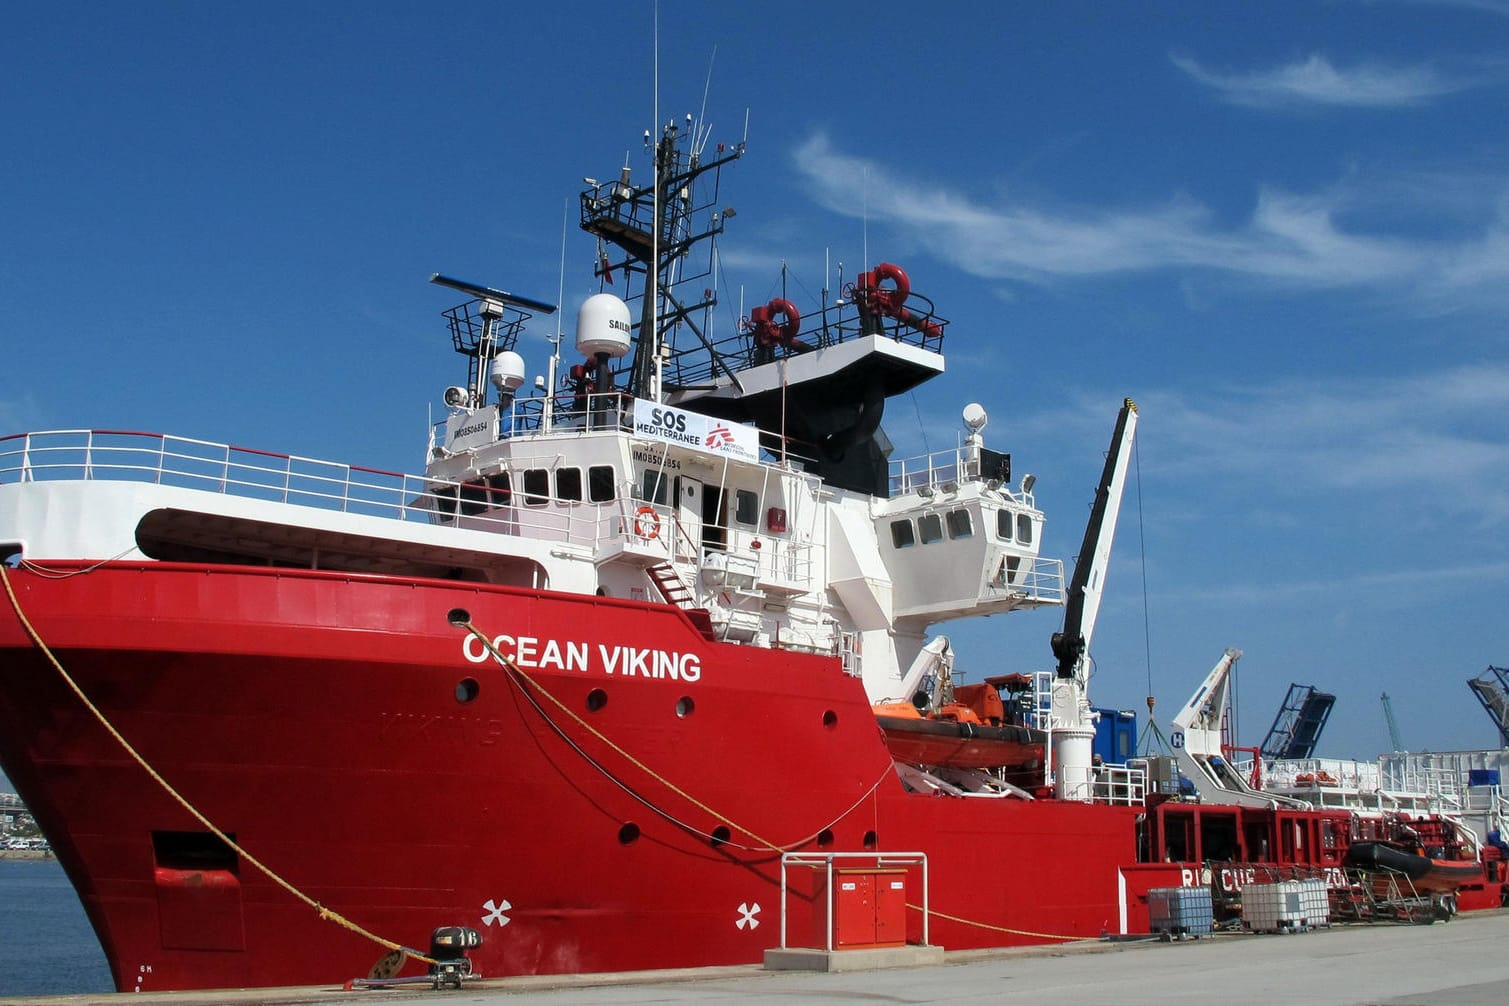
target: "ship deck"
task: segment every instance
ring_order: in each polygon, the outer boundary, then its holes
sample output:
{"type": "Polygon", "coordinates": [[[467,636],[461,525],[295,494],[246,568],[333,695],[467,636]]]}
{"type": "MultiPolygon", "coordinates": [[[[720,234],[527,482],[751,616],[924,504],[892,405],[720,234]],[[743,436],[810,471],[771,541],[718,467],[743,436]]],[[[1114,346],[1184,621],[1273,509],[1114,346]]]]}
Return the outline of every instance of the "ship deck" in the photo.
{"type": "MultiPolygon", "coordinates": [[[[1464,915],[1449,923],[1430,925],[1349,925],[1291,935],[1221,934],[1180,943],[1084,941],[1068,945],[948,953],[942,966],[832,973],[767,971],[754,965],[636,973],[529,977],[468,983],[463,994],[469,1004],[567,1004],[678,1003],[781,1000],[795,1002],[879,1000],[894,1002],[999,1003],[1004,993],[1021,1002],[1065,1002],[1109,997],[1123,1006],[1205,1005],[1214,1001],[1331,1004],[1386,1002],[1394,1006],[1451,1002],[1457,1006],[1498,1006],[1509,994],[1509,910],[1464,915]]],[[[132,994],[132,1006],[291,1006],[348,1002],[413,1003],[438,1001],[428,987],[350,992],[331,987],[132,994]]],[[[105,1006],[121,1001],[114,994],[25,998],[61,1006],[105,1006]]],[[[0,1005],[24,1000],[0,998],[0,1005]]]]}

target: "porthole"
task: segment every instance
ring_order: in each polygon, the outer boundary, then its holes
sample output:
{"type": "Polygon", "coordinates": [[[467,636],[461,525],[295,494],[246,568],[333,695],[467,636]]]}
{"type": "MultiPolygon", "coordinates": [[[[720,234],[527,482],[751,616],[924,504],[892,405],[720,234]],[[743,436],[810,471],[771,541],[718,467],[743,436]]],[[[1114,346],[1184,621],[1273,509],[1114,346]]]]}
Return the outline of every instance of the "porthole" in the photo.
{"type": "Polygon", "coordinates": [[[480,685],[476,679],[468,677],[463,679],[456,684],[455,696],[458,703],[465,704],[469,703],[476,699],[480,690],[480,685]]]}
{"type": "Polygon", "coordinates": [[[721,825],[712,831],[711,842],[714,847],[717,847],[727,843],[731,837],[731,833],[728,827],[721,825]]]}
{"type": "Polygon", "coordinates": [[[874,850],[878,848],[878,834],[873,830],[865,831],[862,842],[864,850],[874,850]]]}
{"type": "Polygon", "coordinates": [[[826,728],[831,730],[835,728],[838,720],[837,713],[833,710],[826,710],[822,717],[822,725],[826,728]]]}
{"type": "Polygon", "coordinates": [[[602,709],[607,703],[607,696],[604,690],[600,688],[594,688],[588,694],[586,701],[586,707],[589,712],[596,712],[602,709]]]}
{"type": "Polygon", "coordinates": [[[832,846],[834,842],[834,835],[830,829],[823,829],[818,835],[816,840],[817,844],[821,848],[826,848],[832,846]]]}
{"type": "Polygon", "coordinates": [[[618,838],[621,844],[628,845],[633,843],[639,839],[640,835],[640,829],[638,825],[632,822],[627,822],[619,829],[618,838]]]}
{"type": "Polygon", "coordinates": [[[684,718],[694,713],[695,708],[695,704],[692,698],[688,696],[683,696],[677,701],[675,709],[677,717],[684,718]]]}

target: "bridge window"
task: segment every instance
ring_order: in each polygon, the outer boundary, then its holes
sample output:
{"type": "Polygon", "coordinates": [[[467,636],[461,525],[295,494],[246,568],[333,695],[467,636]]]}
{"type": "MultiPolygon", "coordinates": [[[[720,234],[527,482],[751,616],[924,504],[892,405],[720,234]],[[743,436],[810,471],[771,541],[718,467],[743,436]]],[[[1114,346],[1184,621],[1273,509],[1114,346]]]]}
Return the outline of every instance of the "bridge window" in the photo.
{"type": "Polygon", "coordinates": [[[556,473],[556,498],[563,501],[581,501],[583,497],[582,474],[579,468],[560,468],[556,473]]]}
{"type": "Polygon", "coordinates": [[[898,549],[912,547],[916,542],[913,526],[909,519],[902,519],[891,522],[891,530],[894,547],[898,549]]]}
{"type": "Polygon", "coordinates": [[[948,531],[950,539],[963,539],[972,537],[973,533],[971,516],[968,510],[962,509],[956,509],[948,513],[946,518],[948,531]]]}
{"type": "Polygon", "coordinates": [[[1026,545],[1030,545],[1033,540],[1033,527],[1031,517],[1027,514],[1017,514],[1017,540],[1026,545]]]}
{"type": "Polygon", "coordinates": [[[614,468],[610,465],[591,466],[588,471],[588,488],[589,500],[594,503],[610,502],[616,498],[616,481],[614,468]]]}
{"type": "Polygon", "coordinates": [[[650,468],[642,473],[640,496],[643,500],[660,504],[665,504],[668,499],[668,479],[663,472],[650,468]]]}
{"type": "Polygon", "coordinates": [[[1009,542],[1013,540],[1014,514],[1007,510],[1001,510],[996,512],[997,524],[997,534],[1001,540],[1009,542]]]}
{"type": "Polygon", "coordinates": [[[923,515],[918,521],[921,543],[926,544],[936,543],[943,540],[942,519],[937,513],[923,515]]]}
{"type": "Polygon", "coordinates": [[[489,488],[484,481],[462,483],[459,490],[461,505],[462,516],[475,516],[484,512],[488,509],[489,488]]]}
{"type": "Polygon", "coordinates": [[[737,523],[748,526],[754,526],[758,524],[759,510],[758,494],[752,491],[740,489],[736,491],[735,519],[737,523]]]}
{"type": "Polygon", "coordinates": [[[541,506],[547,503],[549,498],[549,473],[548,469],[527,469],[523,474],[523,491],[525,504],[531,506],[541,506]]]}

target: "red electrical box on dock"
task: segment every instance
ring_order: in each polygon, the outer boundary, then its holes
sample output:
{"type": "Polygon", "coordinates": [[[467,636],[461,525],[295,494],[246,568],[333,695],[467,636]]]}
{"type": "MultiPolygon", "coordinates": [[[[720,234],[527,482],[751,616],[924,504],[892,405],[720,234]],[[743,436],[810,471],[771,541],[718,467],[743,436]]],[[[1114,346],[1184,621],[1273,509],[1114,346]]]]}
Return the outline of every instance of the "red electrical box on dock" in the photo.
{"type": "MultiPolygon", "coordinates": [[[[832,870],[832,949],[848,949],[904,946],[906,941],[906,869],[864,868],[832,870]]],[[[814,920],[816,933],[826,935],[829,918],[828,871],[814,869],[814,920]]]]}

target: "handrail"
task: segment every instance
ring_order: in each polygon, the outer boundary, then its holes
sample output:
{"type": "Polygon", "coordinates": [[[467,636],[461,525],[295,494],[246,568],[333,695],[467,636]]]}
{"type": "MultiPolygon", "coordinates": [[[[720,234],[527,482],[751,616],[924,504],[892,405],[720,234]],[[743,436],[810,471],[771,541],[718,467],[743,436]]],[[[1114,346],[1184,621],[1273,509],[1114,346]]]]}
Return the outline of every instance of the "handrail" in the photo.
{"type": "Polygon", "coordinates": [[[63,430],[0,437],[0,485],[27,482],[103,481],[153,484],[359,515],[516,533],[529,528],[544,537],[588,544],[616,536],[622,501],[609,514],[590,504],[545,500],[543,506],[518,502],[503,509],[471,496],[477,487],[464,483],[162,434],[106,430],[63,430]]]}

